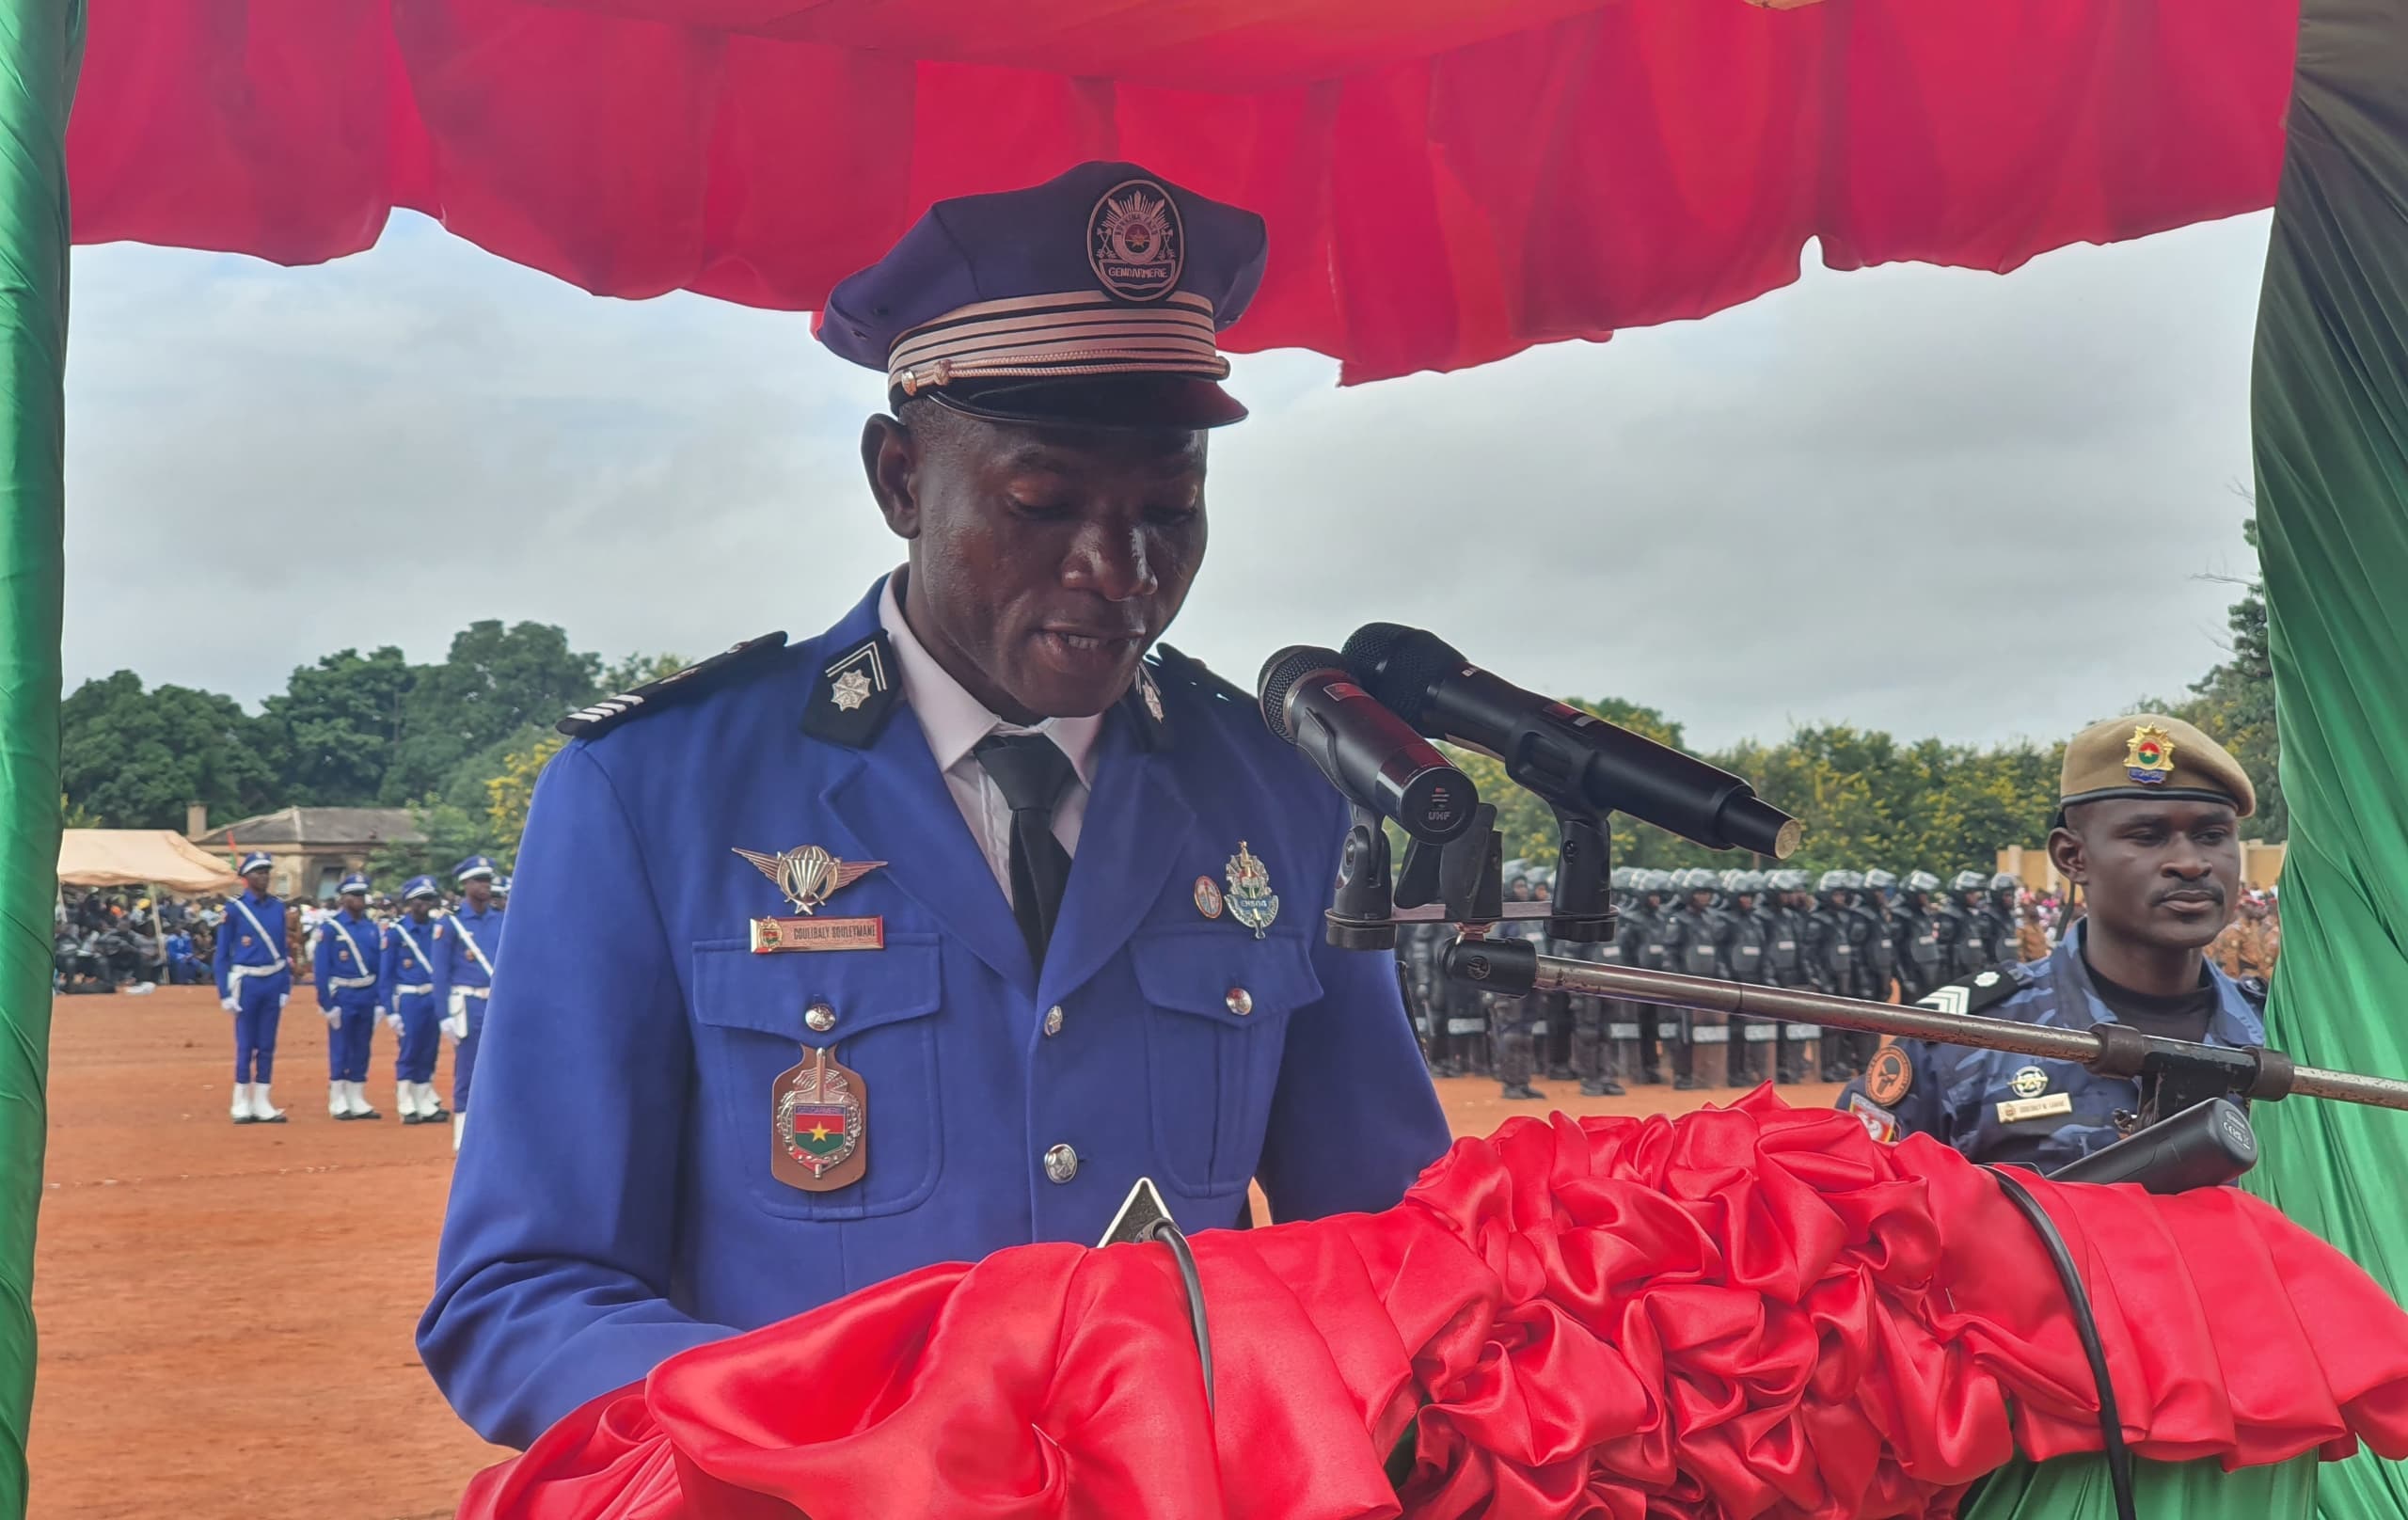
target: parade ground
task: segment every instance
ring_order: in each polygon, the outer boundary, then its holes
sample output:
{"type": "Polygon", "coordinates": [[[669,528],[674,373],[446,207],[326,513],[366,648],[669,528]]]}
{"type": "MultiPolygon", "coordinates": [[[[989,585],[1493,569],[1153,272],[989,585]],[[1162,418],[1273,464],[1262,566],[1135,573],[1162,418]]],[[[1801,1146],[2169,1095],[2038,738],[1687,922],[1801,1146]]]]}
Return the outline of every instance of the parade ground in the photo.
{"type": "MultiPolygon", "coordinates": [[[[500,1456],[453,1417],[418,1362],[411,1329],[428,1295],[452,1161],[449,1127],[403,1127],[392,1115],[391,1037],[380,1028],[370,1095],[384,1119],[338,1124],[325,1115],[325,1025],[302,987],[280,1028],[275,1094],[291,1122],[241,1128],[229,1122],[230,1049],[227,1018],[205,987],[58,1000],[52,1044],[50,1138],[34,1299],[41,1339],[31,1454],[34,1520],[173,1514],[187,1520],[322,1516],[381,1520],[448,1516],[468,1474],[500,1456]]],[[[1500,1100],[1497,1083],[1466,1078],[1440,1083],[1457,1133],[1485,1133],[1512,1113],[1544,1113],[1549,1105],[1500,1100]]],[[[1570,1084],[1541,1084],[1557,1104],[1576,1113],[1664,1113],[1719,1096],[1647,1087],[1624,1100],[1578,1100],[1570,1084]]],[[[1803,1086],[1796,1102],[1830,1102],[1834,1088],[1803,1086]]],[[[449,1050],[436,1087],[450,1093],[449,1050]]]]}

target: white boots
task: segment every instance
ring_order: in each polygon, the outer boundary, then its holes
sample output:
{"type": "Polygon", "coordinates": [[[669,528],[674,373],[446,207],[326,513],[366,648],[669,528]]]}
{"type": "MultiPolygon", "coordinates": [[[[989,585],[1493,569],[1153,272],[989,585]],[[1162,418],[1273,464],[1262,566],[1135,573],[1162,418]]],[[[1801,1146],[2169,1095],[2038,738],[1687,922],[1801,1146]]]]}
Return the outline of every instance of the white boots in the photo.
{"type": "Polygon", "coordinates": [[[255,1121],[249,1085],[238,1082],[233,1085],[232,1100],[230,1112],[233,1123],[247,1124],[255,1121]]]}
{"type": "Polygon", "coordinates": [[[439,1123],[448,1116],[431,1084],[402,1081],[397,1085],[397,1101],[404,1124],[439,1123]]]}
{"type": "Polygon", "coordinates": [[[329,1084],[328,1112],[331,1117],[343,1121],[381,1118],[381,1114],[369,1105],[365,1098],[364,1082],[337,1081],[329,1084]]]}
{"type": "MultiPolygon", "coordinates": [[[[272,1105],[268,1083],[253,1083],[250,1090],[251,1122],[263,1123],[284,1123],[287,1119],[287,1114],[272,1105]]],[[[237,1122],[243,1122],[238,1115],[237,1122]]]]}

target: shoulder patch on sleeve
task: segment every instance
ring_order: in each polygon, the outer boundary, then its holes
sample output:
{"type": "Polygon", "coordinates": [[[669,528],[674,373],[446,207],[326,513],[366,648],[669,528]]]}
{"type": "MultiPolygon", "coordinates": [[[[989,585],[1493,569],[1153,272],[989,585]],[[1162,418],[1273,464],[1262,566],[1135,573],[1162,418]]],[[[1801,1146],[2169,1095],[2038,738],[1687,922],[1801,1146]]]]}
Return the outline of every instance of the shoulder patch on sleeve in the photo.
{"type": "Polygon", "coordinates": [[[735,671],[784,647],[787,639],[783,630],[740,642],[722,653],[622,693],[611,695],[564,717],[554,725],[558,733],[572,737],[593,737],[642,712],[650,711],[707,690],[735,671]]]}
{"type": "Polygon", "coordinates": [[[1894,1114],[1874,1102],[1864,1093],[1850,1091],[1844,1097],[1843,1109],[1861,1123],[1876,1143],[1892,1144],[1899,1138],[1902,1126],[1894,1114]]]}
{"type": "Polygon", "coordinates": [[[1893,1108],[1911,1089],[1914,1077],[1913,1062],[1906,1051],[1893,1040],[1885,1038],[1869,1062],[1866,1072],[1866,1097],[1884,1109],[1893,1108]]]}
{"type": "Polygon", "coordinates": [[[1981,972],[1940,988],[1917,1001],[1916,1005],[1952,1014],[1979,1013],[2010,998],[2026,987],[2026,972],[2020,966],[2003,966],[1981,972]]]}

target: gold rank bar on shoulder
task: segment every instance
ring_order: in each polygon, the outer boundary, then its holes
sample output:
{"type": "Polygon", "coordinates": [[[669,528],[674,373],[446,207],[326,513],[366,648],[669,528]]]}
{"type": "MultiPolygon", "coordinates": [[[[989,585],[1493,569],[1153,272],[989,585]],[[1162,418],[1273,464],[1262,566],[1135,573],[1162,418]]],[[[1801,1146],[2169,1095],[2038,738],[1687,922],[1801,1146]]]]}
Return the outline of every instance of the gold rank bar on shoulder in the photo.
{"type": "Polygon", "coordinates": [[[885,948],[883,918],[878,916],[840,918],[812,916],[755,918],[751,921],[751,951],[755,954],[807,952],[880,950],[885,948]]]}

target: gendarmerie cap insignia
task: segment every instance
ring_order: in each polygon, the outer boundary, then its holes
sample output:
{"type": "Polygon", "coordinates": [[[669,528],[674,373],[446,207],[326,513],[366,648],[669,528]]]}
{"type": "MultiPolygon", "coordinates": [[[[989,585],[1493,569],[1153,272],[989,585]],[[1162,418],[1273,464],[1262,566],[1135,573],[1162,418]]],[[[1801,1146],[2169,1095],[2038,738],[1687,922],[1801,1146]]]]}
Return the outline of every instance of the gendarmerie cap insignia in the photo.
{"type": "Polygon", "coordinates": [[[1219,385],[1229,372],[1217,335],[1241,317],[1259,286],[1266,261],[1267,231],[1259,215],[1195,193],[1134,164],[1094,161],[1029,188],[939,200],[876,262],[837,284],[815,330],[838,356],[885,373],[892,397],[927,397],[956,410],[998,420],[1085,427],[1214,427],[1243,419],[1245,409],[1219,385]]]}
{"type": "Polygon", "coordinates": [[[641,712],[651,711],[708,690],[740,668],[784,648],[788,636],[781,630],[741,642],[720,654],[621,693],[614,694],[565,717],[555,724],[556,731],[571,737],[593,737],[641,712]]]}
{"type": "Polygon", "coordinates": [[[2255,788],[2239,763],[2196,726],[2165,714],[2143,713],[2115,718],[2091,726],[2067,742],[2061,779],[2060,808],[2114,798],[2162,798],[2223,801],[2233,806],[2241,817],[2250,816],[2255,808],[2255,788]]]}
{"type": "Polygon", "coordinates": [[[816,678],[801,723],[808,736],[859,749],[874,742],[901,696],[891,646],[882,629],[832,657],[816,678]]]}

